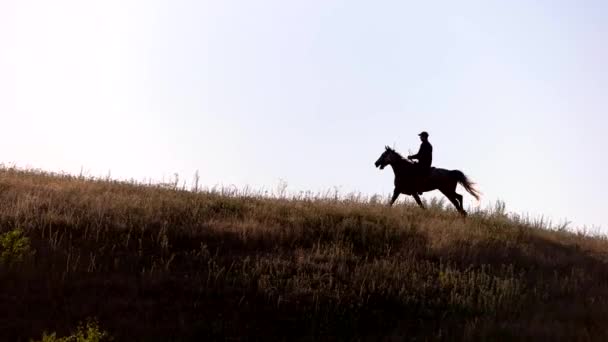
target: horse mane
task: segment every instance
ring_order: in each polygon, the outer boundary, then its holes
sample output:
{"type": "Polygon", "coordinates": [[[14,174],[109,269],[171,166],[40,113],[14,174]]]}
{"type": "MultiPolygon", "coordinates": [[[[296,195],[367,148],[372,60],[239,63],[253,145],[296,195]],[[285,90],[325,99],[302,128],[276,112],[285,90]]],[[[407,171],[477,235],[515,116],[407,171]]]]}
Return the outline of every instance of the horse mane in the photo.
{"type": "Polygon", "coordinates": [[[401,155],[400,153],[388,146],[386,146],[386,150],[391,152],[400,158],[402,162],[407,162],[409,164],[414,164],[413,162],[406,158],[401,155]]]}

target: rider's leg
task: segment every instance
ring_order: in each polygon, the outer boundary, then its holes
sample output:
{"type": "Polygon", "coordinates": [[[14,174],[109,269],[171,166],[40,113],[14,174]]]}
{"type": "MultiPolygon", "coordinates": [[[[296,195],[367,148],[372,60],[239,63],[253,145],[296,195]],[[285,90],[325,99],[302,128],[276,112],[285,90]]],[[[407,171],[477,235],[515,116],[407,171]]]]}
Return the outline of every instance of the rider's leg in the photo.
{"type": "Polygon", "coordinates": [[[419,165],[418,176],[417,174],[418,179],[416,183],[418,184],[418,194],[422,196],[423,192],[422,189],[424,189],[425,182],[427,178],[430,174],[430,166],[423,165],[419,165]]]}

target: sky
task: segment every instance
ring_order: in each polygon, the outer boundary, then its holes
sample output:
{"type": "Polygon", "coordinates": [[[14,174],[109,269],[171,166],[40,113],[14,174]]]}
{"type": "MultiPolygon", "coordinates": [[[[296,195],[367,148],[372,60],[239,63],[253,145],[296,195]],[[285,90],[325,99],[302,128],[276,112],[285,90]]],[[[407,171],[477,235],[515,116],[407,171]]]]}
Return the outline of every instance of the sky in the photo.
{"type": "MultiPolygon", "coordinates": [[[[0,162],[21,166],[118,178],[169,180],[177,172],[182,179],[191,179],[198,169],[201,185],[273,189],[283,181],[291,192],[336,189],[343,193],[386,194],[392,191],[393,174],[388,168],[381,172],[372,165],[388,144],[405,155],[419,148],[418,132],[428,130],[434,149],[434,166],[461,170],[477,183],[483,194],[482,206],[502,199],[508,210],[608,233],[606,159],[608,111],[608,1],[358,1],[354,0],[166,1],[0,0],[0,162]]],[[[469,195],[464,196],[467,206],[480,205],[469,195]]]]}

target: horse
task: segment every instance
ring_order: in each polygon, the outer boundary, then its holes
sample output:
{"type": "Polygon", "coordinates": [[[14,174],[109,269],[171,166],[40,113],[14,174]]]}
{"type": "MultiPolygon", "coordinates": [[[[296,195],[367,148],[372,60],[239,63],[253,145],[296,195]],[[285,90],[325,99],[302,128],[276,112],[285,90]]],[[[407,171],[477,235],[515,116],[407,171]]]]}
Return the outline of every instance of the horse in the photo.
{"type": "Polygon", "coordinates": [[[388,146],[386,146],[384,151],[374,165],[382,170],[386,165],[390,165],[393,169],[395,176],[394,184],[395,186],[389,206],[392,206],[400,194],[413,196],[416,202],[421,208],[426,209],[420,199],[419,194],[427,191],[438,190],[445,195],[456,208],[461,215],[466,216],[467,214],[463,207],[463,196],[456,192],[457,184],[461,184],[467,192],[479,200],[481,196],[479,192],[465,174],[459,170],[450,170],[432,167],[429,174],[423,181],[416,185],[417,175],[417,169],[419,166],[415,163],[403,157],[397,152],[388,146]]]}

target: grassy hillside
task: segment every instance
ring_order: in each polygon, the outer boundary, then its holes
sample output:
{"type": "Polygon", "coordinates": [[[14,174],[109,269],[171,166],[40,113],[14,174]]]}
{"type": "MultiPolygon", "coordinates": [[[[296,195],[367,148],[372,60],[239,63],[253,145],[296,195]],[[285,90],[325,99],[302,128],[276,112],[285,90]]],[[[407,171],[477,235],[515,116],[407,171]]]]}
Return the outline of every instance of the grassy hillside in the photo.
{"type": "Polygon", "coordinates": [[[351,340],[407,337],[413,339],[521,339],[608,340],[608,242],[602,238],[546,229],[543,225],[508,219],[501,211],[472,213],[466,221],[453,211],[435,207],[425,211],[404,204],[389,208],[383,203],[359,199],[335,200],[302,196],[298,199],[281,199],[214,192],[192,192],[163,188],[6,169],[0,170],[0,253],[0,340],[23,341],[41,338],[44,331],[64,336],[89,318],[96,318],[102,328],[117,340],[173,340],[262,339],[267,340],[320,339],[351,340]]]}

